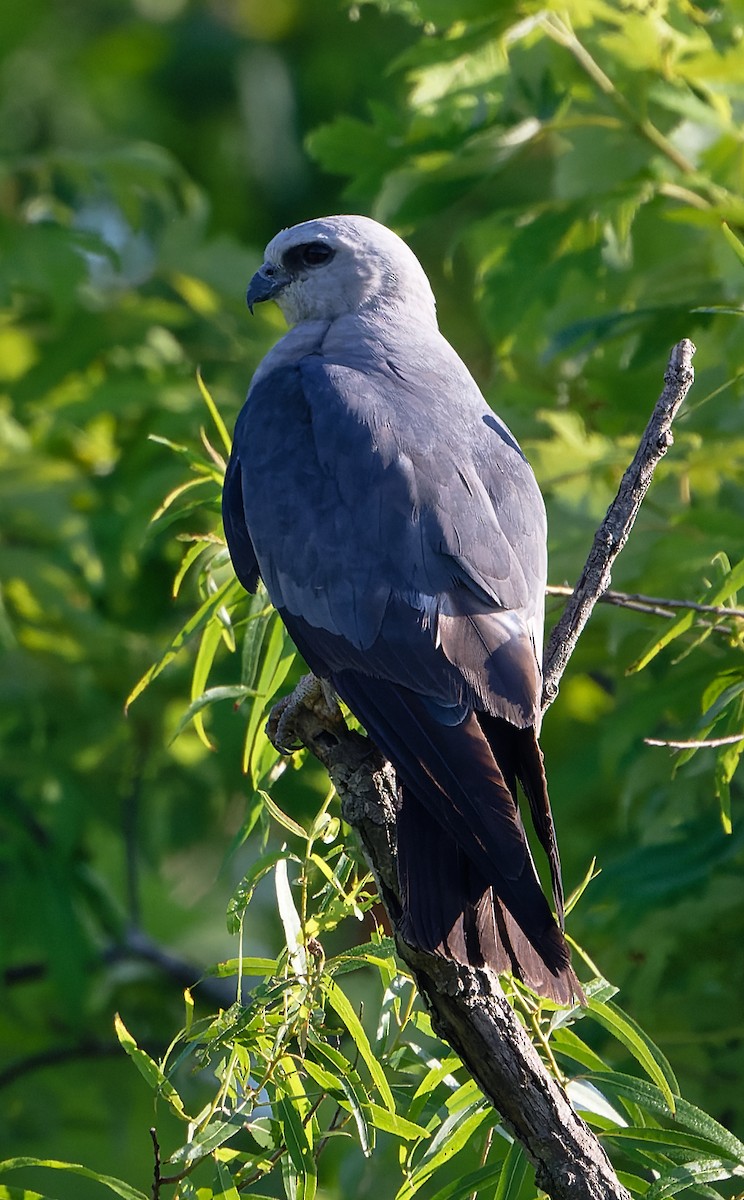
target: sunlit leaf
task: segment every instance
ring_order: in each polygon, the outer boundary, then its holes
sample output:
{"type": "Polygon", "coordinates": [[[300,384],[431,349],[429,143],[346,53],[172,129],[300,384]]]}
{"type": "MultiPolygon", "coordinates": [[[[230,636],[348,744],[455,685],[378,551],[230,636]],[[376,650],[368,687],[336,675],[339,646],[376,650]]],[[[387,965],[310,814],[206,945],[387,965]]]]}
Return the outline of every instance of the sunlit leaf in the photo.
{"type": "Polygon", "coordinates": [[[96,1172],[82,1165],[55,1160],[43,1159],[31,1157],[18,1157],[0,1162],[0,1171],[6,1171],[28,1167],[35,1167],[46,1168],[78,1175],[98,1183],[119,1196],[124,1200],[149,1200],[144,1194],[127,1183],[113,1177],[96,1172]]]}

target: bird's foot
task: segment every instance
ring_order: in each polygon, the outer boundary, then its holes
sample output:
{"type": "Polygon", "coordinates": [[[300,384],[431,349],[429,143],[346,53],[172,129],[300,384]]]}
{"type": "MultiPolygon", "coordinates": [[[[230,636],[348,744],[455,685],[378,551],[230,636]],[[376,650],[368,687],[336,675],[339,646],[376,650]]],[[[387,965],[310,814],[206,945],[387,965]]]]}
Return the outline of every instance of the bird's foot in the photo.
{"type": "Polygon", "coordinates": [[[266,727],[266,735],[280,753],[288,755],[305,745],[305,739],[298,728],[300,718],[311,713],[319,725],[325,727],[343,723],[343,717],[334,692],[329,682],[310,674],[302,677],[293,691],[282,699],[272,708],[266,727]]]}

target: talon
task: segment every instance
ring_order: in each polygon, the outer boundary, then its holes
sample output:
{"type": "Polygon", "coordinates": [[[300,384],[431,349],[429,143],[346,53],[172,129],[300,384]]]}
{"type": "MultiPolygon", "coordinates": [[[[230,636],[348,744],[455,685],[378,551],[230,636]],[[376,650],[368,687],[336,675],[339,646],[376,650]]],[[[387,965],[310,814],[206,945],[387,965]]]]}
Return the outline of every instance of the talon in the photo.
{"type": "Polygon", "coordinates": [[[300,713],[308,710],[314,714],[322,724],[336,724],[343,719],[331,685],[327,681],[310,674],[300,680],[292,693],[284,697],[275,704],[269,716],[265,729],[268,738],[281,754],[290,755],[305,745],[294,726],[300,713]]]}

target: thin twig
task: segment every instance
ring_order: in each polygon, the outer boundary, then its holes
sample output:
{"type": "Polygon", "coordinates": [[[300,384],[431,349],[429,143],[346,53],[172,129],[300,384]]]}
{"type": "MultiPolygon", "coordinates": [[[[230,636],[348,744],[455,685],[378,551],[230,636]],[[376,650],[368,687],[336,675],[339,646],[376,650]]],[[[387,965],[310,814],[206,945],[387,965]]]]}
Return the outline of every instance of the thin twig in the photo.
{"type": "MultiPolygon", "coordinates": [[[[685,610],[727,618],[744,619],[744,608],[732,607],[721,605],[711,605],[680,599],[649,596],[641,593],[626,593],[609,589],[598,597],[598,602],[610,604],[660,616],[673,618],[678,610],[685,610]]],[[[550,585],[545,589],[548,595],[567,597],[573,595],[573,590],[570,586],[550,585]]]]}
{"type": "Polygon", "coordinates": [[[716,748],[735,744],[744,740],[744,731],[736,734],[718,738],[705,740],[660,740],[649,738],[643,738],[645,744],[656,747],[665,747],[673,749],[687,749],[716,748]]]}
{"type": "Polygon", "coordinates": [[[613,563],[625,544],[652,479],[655,468],[673,442],[671,429],[673,421],[693,381],[692,357],[696,349],[691,341],[684,339],[672,349],[665,377],[665,386],[652,414],[632,463],[625,472],[617,494],[596,534],[586,565],[561,617],[553,629],[545,652],[544,667],[543,708],[547,708],[557,696],[560,680],[581,633],[598,599],[609,587],[613,563]]]}
{"type": "Polygon", "coordinates": [[[155,1127],[151,1127],[149,1131],[153,1146],[154,1161],[153,1178],[153,1182],[151,1194],[151,1200],[159,1200],[160,1195],[161,1177],[161,1155],[157,1132],[155,1127]]]}

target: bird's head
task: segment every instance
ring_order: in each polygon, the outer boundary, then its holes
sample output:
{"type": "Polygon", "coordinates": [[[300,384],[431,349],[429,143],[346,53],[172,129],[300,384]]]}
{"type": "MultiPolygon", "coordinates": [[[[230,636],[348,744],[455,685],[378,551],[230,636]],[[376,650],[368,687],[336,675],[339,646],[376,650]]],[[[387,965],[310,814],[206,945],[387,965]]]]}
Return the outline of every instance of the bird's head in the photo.
{"type": "Polygon", "coordinates": [[[427,277],[413,252],[396,234],[372,219],[360,216],[333,216],[309,221],[281,231],[266,247],[264,263],[251,281],[247,295],[248,307],[269,299],[276,301],[291,326],[306,320],[334,320],[348,313],[372,311],[382,316],[387,313],[402,315],[402,311],[436,325],[435,301],[427,277]]]}

